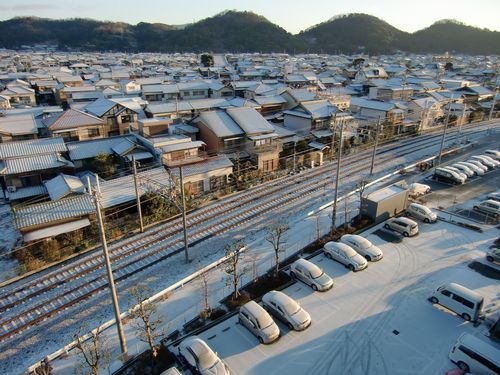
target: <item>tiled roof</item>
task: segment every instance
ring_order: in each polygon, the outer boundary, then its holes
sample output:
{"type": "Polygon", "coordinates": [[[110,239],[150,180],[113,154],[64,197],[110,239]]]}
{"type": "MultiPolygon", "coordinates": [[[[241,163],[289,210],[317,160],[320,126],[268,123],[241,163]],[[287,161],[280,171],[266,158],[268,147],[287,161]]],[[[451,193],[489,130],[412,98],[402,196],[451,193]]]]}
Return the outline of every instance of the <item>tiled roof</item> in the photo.
{"type": "Polygon", "coordinates": [[[0,162],[0,175],[11,175],[34,171],[66,167],[74,167],[73,163],[65,159],[56,153],[46,154],[13,158],[6,159],[0,162]]]}
{"type": "Polygon", "coordinates": [[[92,115],[73,109],[68,109],[62,113],[55,115],[43,120],[43,122],[51,131],[65,129],[70,129],[81,126],[100,125],[104,124],[104,121],[101,119],[92,115]]]}
{"type": "Polygon", "coordinates": [[[44,154],[58,152],[63,152],[67,151],[63,138],[43,138],[45,139],[28,140],[24,141],[0,143],[0,160],[8,158],[44,154]]]}

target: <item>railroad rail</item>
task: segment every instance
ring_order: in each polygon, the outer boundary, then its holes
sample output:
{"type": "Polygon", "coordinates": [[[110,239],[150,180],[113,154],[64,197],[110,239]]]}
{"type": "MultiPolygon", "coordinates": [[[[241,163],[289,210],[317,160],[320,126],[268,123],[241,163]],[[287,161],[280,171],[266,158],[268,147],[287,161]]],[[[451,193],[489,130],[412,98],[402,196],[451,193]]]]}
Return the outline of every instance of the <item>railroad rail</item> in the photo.
{"type": "MultiPolygon", "coordinates": [[[[104,274],[98,276],[97,271],[103,267],[100,254],[93,253],[61,269],[20,286],[15,286],[0,296],[0,310],[2,317],[0,324],[0,340],[5,340],[52,316],[97,294],[106,289],[107,281],[104,274]],[[57,296],[50,295],[53,290],[57,290],[57,296]]],[[[308,196],[317,196],[321,188],[332,187],[333,174],[326,176],[332,166],[328,164],[288,178],[273,181],[198,210],[188,216],[190,246],[245,224],[266,213],[304,199],[308,196]]],[[[179,220],[174,220],[134,238],[120,241],[110,246],[111,258],[115,265],[114,270],[116,283],[120,282],[182,251],[183,246],[181,234],[182,228],[179,220]]],[[[403,156],[437,145],[441,135],[427,135],[400,142],[403,144],[382,146],[377,154],[379,163],[393,159],[392,150],[403,156]]],[[[344,169],[342,178],[349,177],[366,169],[364,161],[371,151],[365,151],[344,158],[344,165],[349,162],[349,167],[344,169]]]]}

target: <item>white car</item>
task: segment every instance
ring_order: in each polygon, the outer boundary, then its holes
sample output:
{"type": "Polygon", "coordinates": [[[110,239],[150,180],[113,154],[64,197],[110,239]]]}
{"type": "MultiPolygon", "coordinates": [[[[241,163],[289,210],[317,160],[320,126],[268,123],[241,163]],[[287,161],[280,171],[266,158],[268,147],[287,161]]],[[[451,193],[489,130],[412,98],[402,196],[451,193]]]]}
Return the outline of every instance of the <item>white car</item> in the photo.
{"type": "Polygon", "coordinates": [[[480,155],[481,158],[485,159],[491,163],[496,167],[499,167],[500,165],[500,161],[499,161],[488,155],[480,155]]]}
{"type": "Polygon", "coordinates": [[[450,170],[456,173],[462,178],[464,182],[468,179],[468,175],[457,168],[450,166],[446,166],[442,168],[445,169],[450,170]]]}
{"type": "Polygon", "coordinates": [[[301,258],[292,263],[290,273],[291,277],[298,279],[303,282],[310,286],[315,291],[325,291],[331,289],[333,286],[333,280],[317,266],[311,262],[305,259],[301,258]]]}
{"type": "Polygon", "coordinates": [[[471,157],[472,160],[476,160],[487,167],[490,170],[495,168],[496,166],[496,164],[484,157],[480,155],[475,155],[471,157]]]}
{"type": "Polygon", "coordinates": [[[500,201],[500,191],[496,191],[498,192],[493,192],[488,194],[487,197],[488,200],[500,201]]]}
{"type": "Polygon", "coordinates": [[[469,178],[474,176],[475,174],[475,172],[473,171],[468,167],[462,164],[456,163],[454,164],[453,164],[450,166],[458,170],[462,173],[463,173],[469,178]]]}
{"type": "Polygon", "coordinates": [[[238,319],[239,323],[244,326],[257,337],[260,343],[265,344],[271,343],[277,340],[280,336],[279,328],[266,310],[254,301],[249,301],[249,302],[240,307],[238,319]]]}
{"type": "Polygon", "coordinates": [[[418,223],[408,218],[404,217],[396,217],[390,219],[384,224],[384,228],[393,230],[399,233],[403,234],[403,236],[407,237],[416,236],[419,232],[418,223]]]}
{"type": "Polygon", "coordinates": [[[412,203],[407,207],[406,212],[406,214],[415,218],[422,220],[427,223],[433,223],[437,221],[437,215],[429,208],[421,204],[416,203],[412,203]]]}
{"type": "Polygon", "coordinates": [[[488,167],[479,161],[474,159],[471,159],[467,160],[467,163],[470,163],[481,169],[484,172],[482,173],[486,173],[488,171],[488,167]]]}
{"type": "Polygon", "coordinates": [[[190,367],[194,369],[202,375],[230,375],[230,371],[228,367],[213,351],[203,340],[196,336],[190,336],[181,342],[179,346],[179,354],[190,367]]]}
{"type": "Polygon", "coordinates": [[[311,325],[311,317],[296,301],[284,293],[279,291],[271,291],[262,296],[262,301],[264,308],[277,318],[283,321],[290,329],[300,331],[305,329],[311,325]]]}
{"type": "Polygon", "coordinates": [[[341,237],[340,242],[344,243],[351,247],[357,252],[361,255],[365,257],[369,261],[377,261],[383,259],[383,254],[381,250],[377,247],[373,245],[370,241],[358,235],[346,234],[341,237]]]}
{"type": "Polygon", "coordinates": [[[485,200],[476,205],[474,205],[473,209],[477,211],[479,211],[497,218],[500,216],[500,202],[493,200],[485,200]]]}
{"type": "Polygon", "coordinates": [[[329,242],[324,245],[323,251],[326,257],[337,261],[344,265],[352,271],[359,271],[364,269],[369,265],[366,259],[349,246],[343,243],[335,242],[329,242]]]}
{"type": "Polygon", "coordinates": [[[475,174],[480,175],[484,175],[485,172],[483,168],[481,166],[481,168],[476,165],[472,163],[466,162],[459,162],[455,163],[458,165],[462,165],[472,170],[475,174]]]}
{"type": "Polygon", "coordinates": [[[498,161],[500,161],[500,151],[489,149],[491,150],[486,150],[485,149],[484,154],[498,161]]]}
{"type": "Polygon", "coordinates": [[[416,197],[427,194],[431,191],[431,187],[429,185],[418,183],[413,183],[409,185],[409,192],[411,196],[415,196],[416,197]]]}

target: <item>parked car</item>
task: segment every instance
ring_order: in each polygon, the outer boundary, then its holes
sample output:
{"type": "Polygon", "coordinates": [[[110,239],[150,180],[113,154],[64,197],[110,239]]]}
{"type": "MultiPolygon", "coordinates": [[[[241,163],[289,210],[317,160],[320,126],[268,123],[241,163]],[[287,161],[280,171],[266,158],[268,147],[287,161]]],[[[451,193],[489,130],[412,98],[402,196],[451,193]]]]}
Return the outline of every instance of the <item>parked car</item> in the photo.
{"type": "Polygon", "coordinates": [[[421,220],[427,223],[433,223],[437,221],[437,215],[429,208],[421,204],[416,203],[412,203],[407,207],[406,212],[406,214],[413,217],[421,220]]]}
{"type": "Polygon", "coordinates": [[[486,214],[491,215],[497,219],[500,215],[500,202],[493,200],[486,200],[479,203],[473,207],[474,210],[482,212],[486,214]]]}
{"type": "Polygon", "coordinates": [[[329,242],[324,245],[324,252],[325,256],[329,258],[337,261],[344,265],[352,271],[359,271],[364,269],[369,265],[366,259],[355,251],[353,248],[343,243],[337,242],[329,242]]]}
{"type": "Polygon", "coordinates": [[[357,235],[350,234],[346,234],[341,237],[340,242],[344,243],[351,247],[357,252],[361,255],[365,257],[369,261],[377,261],[382,259],[383,255],[382,251],[368,240],[361,236],[357,235]]]}
{"type": "Polygon", "coordinates": [[[182,375],[180,371],[175,367],[172,367],[162,372],[160,375],[182,375]]]}
{"type": "Polygon", "coordinates": [[[476,321],[482,312],[484,299],[480,294],[461,285],[456,283],[449,283],[441,286],[435,291],[429,299],[434,304],[439,304],[451,310],[461,316],[465,321],[476,321]]]}
{"type": "Polygon", "coordinates": [[[466,162],[458,162],[454,164],[465,166],[470,169],[477,175],[484,175],[485,171],[483,167],[479,167],[476,165],[472,163],[466,162]]]}
{"type": "Polygon", "coordinates": [[[471,157],[472,160],[476,160],[487,167],[490,170],[494,169],[496,166],[496,165],[486,158],[480,155],[475,155],[471,157]]]}
{"type": "Polygon", "coordinates": [[[395,217],[397,218],[392,218],[387,221],[384,225],[385,229],[390,229],[398,232],[402,234],[406,237],[409,237],[417,235],[419,231],[418,224],[414,221],[408,218],[404,217],[395,217]]]}
{"type": "Polygon", "coordinates": [[[272,343],[280,337],[280,330],[272,318],[266,310],[254,301],[250,301],[239,308],[239,312],[238,321],[257,337],[260,343],[267,344],[272,343]]]}
{"type": "Polygon", "coordinates": [[[474,159],[468,159],[467,162],[472,164],[479,168],[485,173],[487,172],[489,168],[485,165],[479,161],[474,159]]]}
{"type": "Polygon", "coordinates": [[[469,178],[474,176],[475,174],[475,172],[473,171],[468,167],[462,164],[456,163],[454,164],[452,164],[451,167],[456,169],[463,173],[469,178]]]}
{"type": "Polygon", "coordinates": [[[443,168],[436,168],[433,176],[431,177],[435,180],[448,183],[455,184],[463,184],[465,181],[465,179],[457,173],[453,171],[443,168]]]}
{"type": "Polygon", "coordinates": [[[490,262],[500,262],[500,249],[498,248],[489,249],[486,255],[486,259],[490,262]]]}
{"type": "Polygon", "coordinates": [[[489,155],[485,155],[479,155],[479,157],[480,157],[486,161],[487,161],[493,164],[495,168],[496,168],[500,167],[500,161],[498,161],[490,156],[489,155]]]}
{"type": "Polygon", "coordinates": [[[306,329],[311,323],[311,317],[296,301],[284,293],[279,291],[270,291],[263,296],[262,299],[263,306],[273,315],[284,322],[290,329],[300,331],[306,329]]]}
{"type": "Polygon", "coordinates": [[[500,161],[500,151],[489,149],[484,151],[484,154],[498,161],[500,161]]]}
{"type": "Polygon", "coordinates": [[[493,192],[488,194],[487,197],[487,199],[491,200],[500,201],[500,191],[496,191],[498,192],[493,192]]]}
{"type": "Polygon", "coordinates": [[[416,197],[427,194],[431,191],[431,187],[429,185],[418,183],[413,183],[409,185],[409,194],[416,197]]]}
{"type": "Polygon", "coordinates": [[[444,169],[450,170],[456,173],[457,173],[465,182],[468,178],[467,174],[464,173],[460,170],[454,167],[450,166],[445,166],[444,169]]]}
{"type": "Polygon", "coordinates": [[[230,373],[228,366],[221,360],[203,340],[196,336],[190,336],[181,342],[179,346],[179,354],[184,361],[193,369],[203,375],[229,375],[230,373]]]}
{"type": "Polygon", "coordinates": [[[324,291],[328,290],[333,287],[333,280],[326,274],[317,266],[311,262],[305,259],[301,258],[292,263],[290,273],[291,277],[295,278],[311,286],[314,291],[324,291]]]}
{"type": "Polygon", "coordinates": [[[468,333],[462,333],[457,340],[451,349],[449,355],[449,359],[459,367],[464,373],[471,374],[500,374],[500,350],[497,345],[496,347],[490,342],[486,342],[468,333]]]}

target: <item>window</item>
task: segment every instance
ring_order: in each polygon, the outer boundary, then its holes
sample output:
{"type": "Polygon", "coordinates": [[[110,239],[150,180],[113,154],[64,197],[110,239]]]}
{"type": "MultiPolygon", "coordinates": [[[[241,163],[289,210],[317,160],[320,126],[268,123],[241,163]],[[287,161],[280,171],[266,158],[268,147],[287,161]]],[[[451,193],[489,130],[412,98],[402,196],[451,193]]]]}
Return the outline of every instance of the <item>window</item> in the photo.
{"type": "Polygon", "coordinates": [[[471,358],[480,363],[491,370],[497,373],[500,373],[500,367],[496,365],[471,349],[463,346],[464,345],[460,345],[458,349],[471,358]]]}
{"type": "Polygon", "coordinates": [[[462,297],[455,294],[453,294],[452,298],[453,300],[462,304],[463,304],[464,299],[462,297]]]}
{"type": "Polygon", "coordinates": [[[91,137],[96,137],[100,135],[100,132],[98,128],[90,128],[92,129],[88,129],[88,136],[91,137]]]}
{"type": "Polygon", "coordinates": [[[464,299],[463,299],[462,303],[467,307],[473,309],[474,307],[474,303],[468,300],[464,299]]]}
{"type": "Polygon", "coordinates": [[[447,290],[442,290],[441,293],[442,294],[448,297],[452,296],[451,295],[451,293],[447,290]]]}

